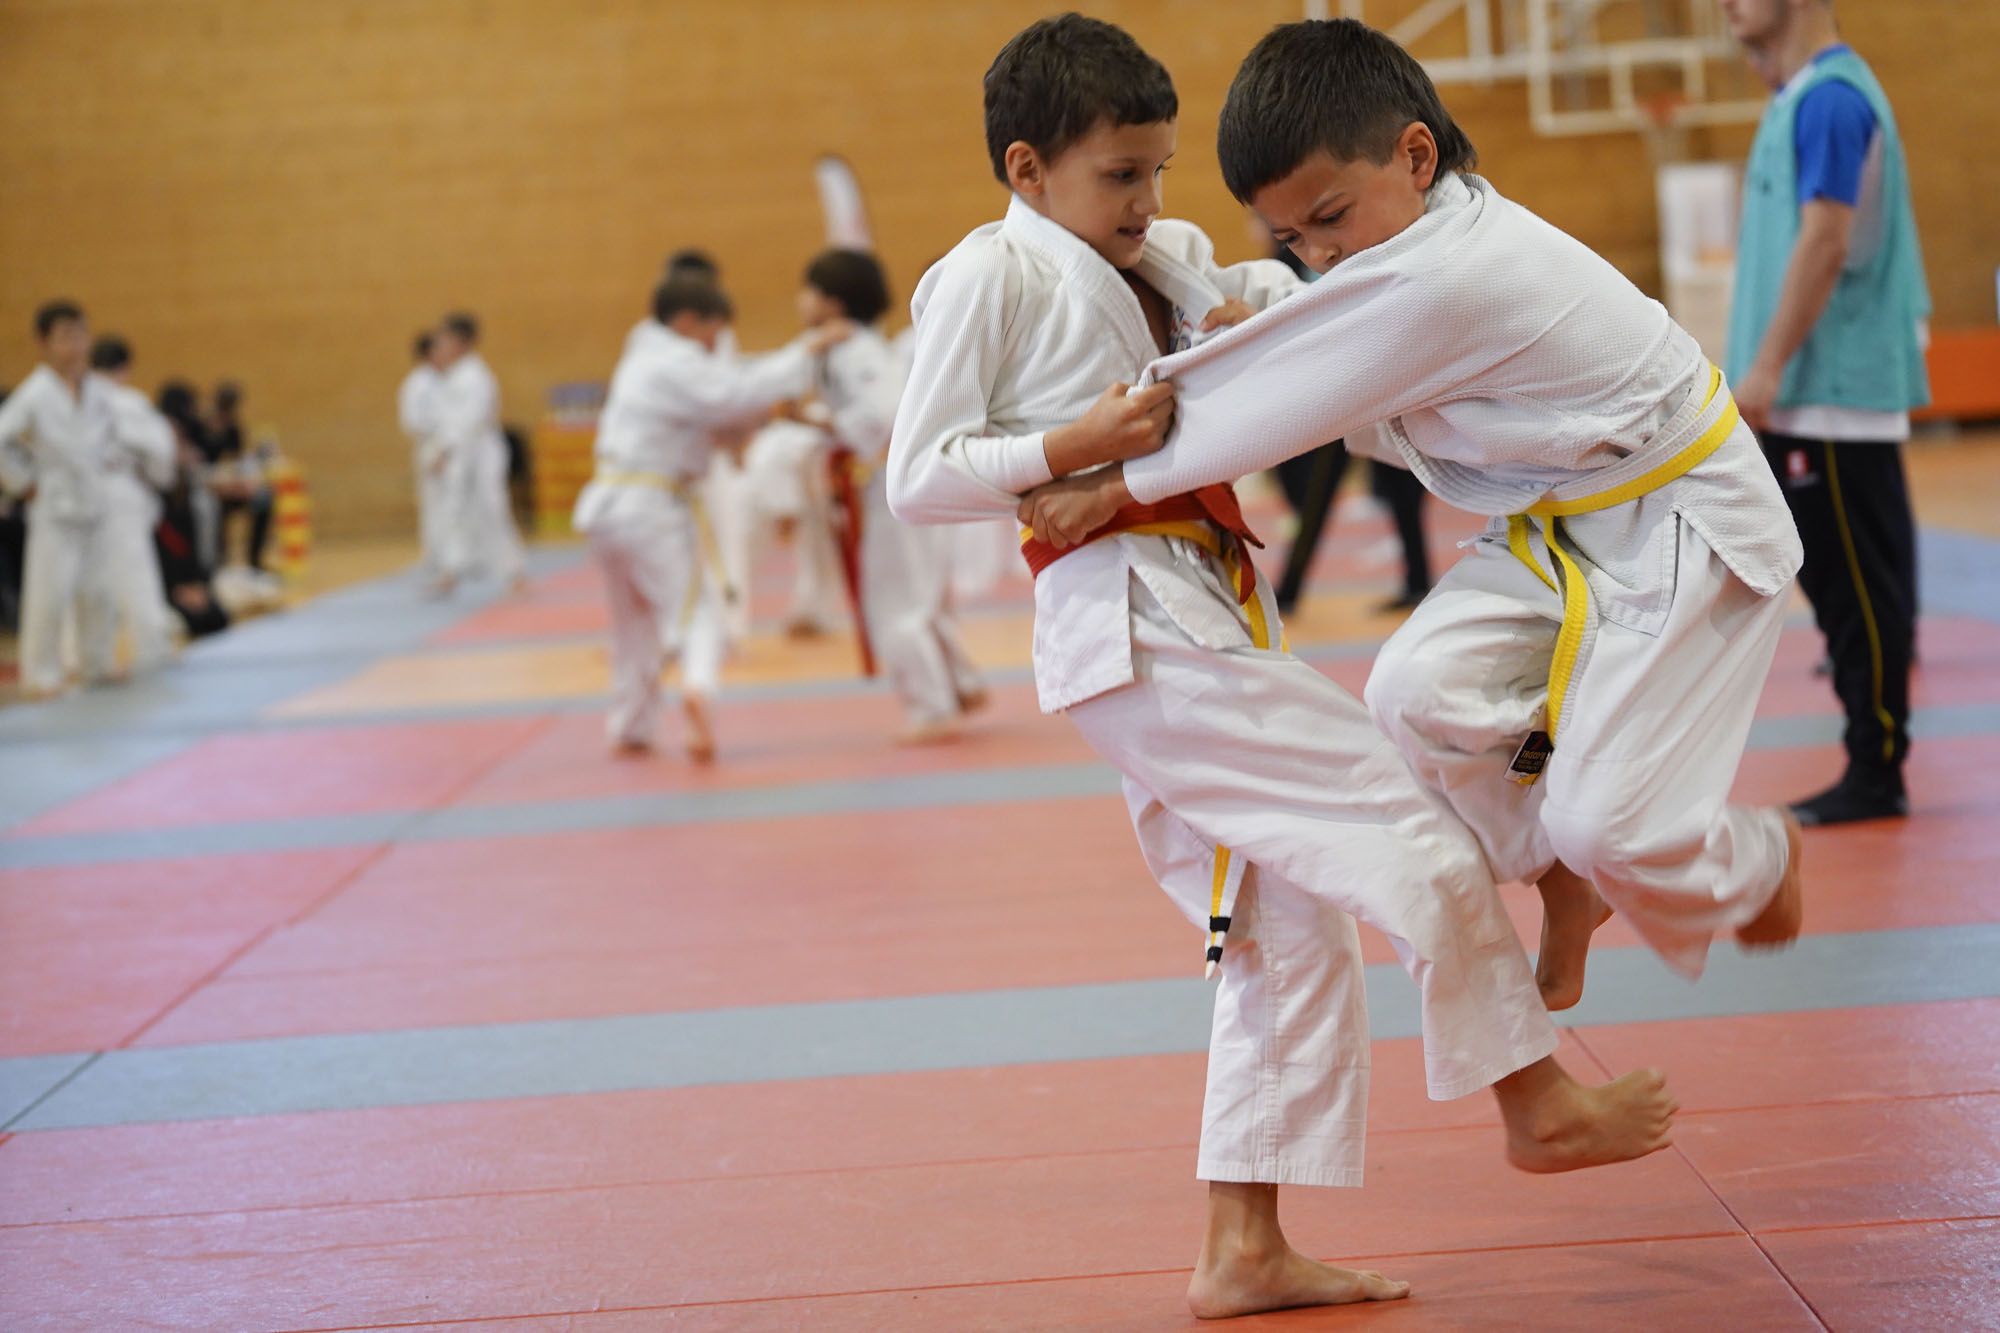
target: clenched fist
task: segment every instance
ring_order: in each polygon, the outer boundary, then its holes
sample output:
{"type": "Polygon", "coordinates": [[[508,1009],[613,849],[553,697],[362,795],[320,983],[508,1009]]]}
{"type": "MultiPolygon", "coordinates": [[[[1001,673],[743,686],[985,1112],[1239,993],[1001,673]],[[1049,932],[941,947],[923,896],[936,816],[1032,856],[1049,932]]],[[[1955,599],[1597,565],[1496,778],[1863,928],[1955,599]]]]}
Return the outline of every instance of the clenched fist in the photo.
{"type": "Polygon", "coordinates": [[[1050,431],[1044,436],[1044,451],[1053,476],[1061,478],[1089,467],[1146,456],[1162,447],[1174,413],[1174,385],[1163,381],[1135,391],[1121,383],[1113,383],[1079,420],[1050,431]]]}

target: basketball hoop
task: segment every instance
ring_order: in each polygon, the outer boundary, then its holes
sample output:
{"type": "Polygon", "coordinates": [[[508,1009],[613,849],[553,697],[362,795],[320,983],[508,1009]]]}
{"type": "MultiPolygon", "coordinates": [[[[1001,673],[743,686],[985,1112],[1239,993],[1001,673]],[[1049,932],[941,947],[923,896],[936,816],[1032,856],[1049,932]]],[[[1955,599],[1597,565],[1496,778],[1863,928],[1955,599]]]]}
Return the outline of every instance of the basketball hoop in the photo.
{"type": "Polygon", "coordinates": [[[1640,128],[1654,163],[1661,164],[1684,160],[1687,155],[1687,131],[1681,120],[1681,111],[1690,103],[1687,94],[1677,88],[1644,94],[1636,99],[1643,121],[1640,128]]]}

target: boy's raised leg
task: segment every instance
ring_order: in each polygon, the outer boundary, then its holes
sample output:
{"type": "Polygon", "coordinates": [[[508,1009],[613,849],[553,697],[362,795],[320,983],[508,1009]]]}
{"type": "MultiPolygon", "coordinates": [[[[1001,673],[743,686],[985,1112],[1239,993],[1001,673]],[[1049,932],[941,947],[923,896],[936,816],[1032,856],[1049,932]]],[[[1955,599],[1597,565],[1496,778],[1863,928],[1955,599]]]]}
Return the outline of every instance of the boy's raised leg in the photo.
{"type": "Polygon", "coordinates": [[[1802,885],[1802,830],[1796,817],[1787,809],[1783,814],[1787,846],[1787,863],[1776,894],[1760,914],[1737,931],[1739,942],[1754,950],[1766,951],[1784,947],[1794,941],[1802,930],[1803,912],[1802,885]]]}
{"type": "Polygon", "coordinates": [[[1394,1300],[1409,1296],[1409,1283],[1390,1280],[1375,1272],[1337,1268],[1307,1257],[1290,1247],[1278,1224],[1276,1184],[1216,1181],[1209,1184],[1208,1222],[1199,1260],[1188,1290],[1189,1309],[1200,1319],[1225,1318],[1296,1307],[1394,1300]]]}
{"type": "Polygon", "coordinates": [[[1609,920],[1613,912],[1588,882],[1558,862],[1536,883],[1545,910],[1536,968],[1536,981],[1545,1005],[1552,1013],[1574,1007],[1582,998],[1590,940],[1596,929],[1609,920]]]}

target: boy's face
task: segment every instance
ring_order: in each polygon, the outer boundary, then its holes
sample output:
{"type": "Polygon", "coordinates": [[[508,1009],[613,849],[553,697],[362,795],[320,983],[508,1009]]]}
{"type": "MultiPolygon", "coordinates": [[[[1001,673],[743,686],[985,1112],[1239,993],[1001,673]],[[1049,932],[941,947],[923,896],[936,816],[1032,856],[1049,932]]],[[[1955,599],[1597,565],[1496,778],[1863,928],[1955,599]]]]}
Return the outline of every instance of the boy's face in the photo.
{"type": "Polygon", "coordinates": [[[87,322],[81,319],[59,319],[41,341],[42,354],[46,363],[60,374],[69,375],[80,373],[87,368],[92,340],[87,322]]]}
{"type": "Polygon", "coordinates": [[[1175,121],[1114,127],[1102,121],[1075,143],[1048,161],[1023,141],[1010,145],[1006,157],[1010,185],[1038,210],[1083,240],[1117,269],[1135,266],[1143,253],[1147,231],[1162,209],[1162,175],[1178,144],[1175,121]]]}
{"type": "Polygon", "coordinates": [[[807,328],[816,328],[828,322],[846,317],[846,311],[839,301],[808,283],[801,287],[797,300],[797,308],[802,324],[807,328]]]}
{"type": "Polygon", "coordinates": [[[1288,175],[1254,193],[1249,204],[1279,243],[1287,246],[1311,269],[1323,274],[1346,258],[1399,234],[1424,214],[1427,192],[1434,178],[1438,157],[1434,137],[1422,122],[1413,122],[1400,136],[1387,162],[1379,164],[1364,159],[1344,160],[1323,149],[1313,152],[1288,175]]]}
{"type": "Polygon", "coordinates": [[[468,350],[467,345],[455,332],[448,328],[441,328],[434,336],[433,346],[435,359],[440,366],[448,366],[456,361],[468,350]]]}

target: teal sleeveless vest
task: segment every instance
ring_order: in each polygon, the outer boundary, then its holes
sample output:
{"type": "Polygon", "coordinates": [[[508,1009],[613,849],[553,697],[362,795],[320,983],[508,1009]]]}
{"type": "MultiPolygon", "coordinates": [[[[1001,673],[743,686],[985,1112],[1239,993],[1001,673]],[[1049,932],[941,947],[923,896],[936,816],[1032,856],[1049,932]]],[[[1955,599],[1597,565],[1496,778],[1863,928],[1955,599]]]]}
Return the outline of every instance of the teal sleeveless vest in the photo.
{"type": "Polygon", "coordinates": [[[1802,86],[1770,103],[1755,136],[1745,174],[1741,228],[1726,357],[1726,374],[1734,381],[1746,374],[1778,304],[1785,271],[1799,233],[1795,123],[1797,109],[1810,87],[1830,79],[1846,81],[1866,98],[1876,117],[1881,138],[1882,237],[1866,264],[1843,271],[1821,317],[1785,370],[1776,405],[1781,408],[1814,405],[1901,412],[1929,402],[1928,377],[1916,325],[1931,311],[1900,137],[1887,97],[1867,65],[1851,51],[1839,51],[1808,66],[1802,86]]]}

